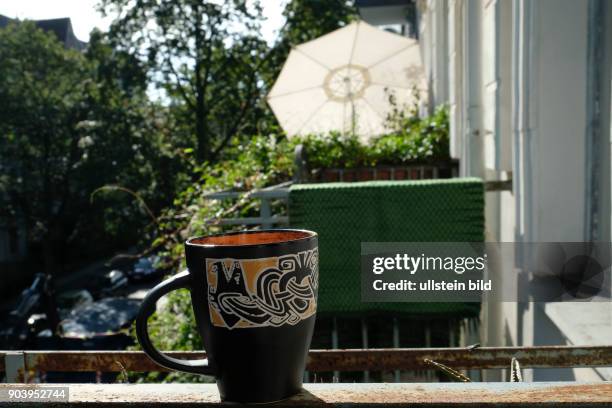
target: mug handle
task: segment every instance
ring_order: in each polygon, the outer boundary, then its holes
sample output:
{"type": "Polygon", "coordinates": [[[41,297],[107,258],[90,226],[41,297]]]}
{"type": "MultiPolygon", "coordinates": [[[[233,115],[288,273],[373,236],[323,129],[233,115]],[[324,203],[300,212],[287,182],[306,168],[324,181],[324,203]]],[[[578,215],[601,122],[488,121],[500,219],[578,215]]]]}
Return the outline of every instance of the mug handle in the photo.
{"type": "Polygon", "coordinates": [[[174,358],[162,353],[154,347],[150,339],[148,331],[148,318],[156,311],[156,301],[171,291],[179,289],[190,289],[191,285],[191,280],[188,271],[184,271],[162,282],[156,286],[145,296],[139,310],[136,320],[136,333],[139,342],[146,354],[154,361],[158,364],[169,369],[198,374],[210,375],[214,376],[214,371],[212,367],[208,365],[208,359],[192,360],[186,360],[174,358]]]}

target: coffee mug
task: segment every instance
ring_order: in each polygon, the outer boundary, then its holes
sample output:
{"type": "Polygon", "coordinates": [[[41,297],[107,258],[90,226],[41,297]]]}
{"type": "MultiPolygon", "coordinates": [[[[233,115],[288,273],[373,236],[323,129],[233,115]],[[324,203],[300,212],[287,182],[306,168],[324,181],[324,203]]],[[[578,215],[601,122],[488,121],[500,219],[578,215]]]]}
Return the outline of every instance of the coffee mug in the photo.
{"type": "Polygon", "coordinates": [[[311,231],[288,229],[277,229],[222,234],[189,239],[185,244],[187,270],[155,286],[144,298],[136,320],[136,331],[139,342],[147,355],[158,364],[169,369],[215,376],[222,401],[249,402],[270,402],[284,399],[298,393],[301,389],[304,370],[315,322],[318,282],[318,247],[317,234],[311,231]],[[197,325],[208,358],[203,360],[182,360],[165,355],[151,344],[146,321],[154,313],[157,300],[169,292],[181,288],[189,289],[197,325]]]}

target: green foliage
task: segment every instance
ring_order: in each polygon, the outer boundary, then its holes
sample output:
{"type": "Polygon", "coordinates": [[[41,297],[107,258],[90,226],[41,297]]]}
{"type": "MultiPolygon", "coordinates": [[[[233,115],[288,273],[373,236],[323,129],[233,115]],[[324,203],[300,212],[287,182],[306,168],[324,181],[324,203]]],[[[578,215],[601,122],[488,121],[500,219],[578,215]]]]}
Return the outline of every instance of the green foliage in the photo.
{"type": "Polygon", "coordinates": [[[286,20],[280,31],[278,40],[274,47],[270,56],[271,61],[268,80],[270,85],[276,78],[292,47],[305,42],[313,40],[321,36],[344,26],[359,17],[357,10],[354,5],[354,0],[292,0],[287,2],[282,14],[286,20]]]}
{"type": "Polygon", "coordinates": [[[113,52],[100,34],[94,35],[86,54],[65,48],[53,34],[47,34],[29,22],[18,22],[0,30],[0,142],[0,205],[4,216],[17,217],[25,223],[31,241],[42,245],[45,268],[49,272],[57,270],[62,261],[61,257],[69,247],[78,253],[99,250],[109,246],[87,244],[96,241],[111,242],[129,244],[143,223],[139,208],[133,206],[127,198],[115,197],[91,204],[88,197],[94,189],[104,184],[121,184],[144,193],[155,185],[150,157],[159,153],[145,118],[148,114],[142,72],[127,56],[113,52]]]}
{"type": "Polygon", "coordinates": [[[351,0],[293,0],[288,2],[283,13],[286,21],[275,44],[269,45],[261,38],[260,29],[263,19],[259,1],[147,0],[135,2],[128,0],[100,0],[99,9],[114,19],[109,33],[116,48],[132,55],[148,69],[149,77],[170,102],[166,113],[172,117],[174,145],[193,149],[198,162],[221,160],[225,148],[235,139],[247,140],[253,134],[273,132],[276,122],[264,99],[283,64],[292,46],[308,41],[341,27],[358,16],[351,0]]]}
{"type": "MultiPolygon", "coordinates": [[[[155,346],[161,350],[190,351],[204,349],[196,326],[191,303],[191,297],[189,292],[185,290],[179,290],[169,294],[163,308],[156,313],[149,323],[149,332],[155,346]]],[[[124,373],[117,381],[134,382],[187,382],[191,383],[200,382],[210,383],[215,380],[210,377],[206,377],[199,375],[174,372],[169,374],[163,373],[151,373],[144,375],[137,373],[124,373]]]]}
{"type": "Polygon", "coordinates": [[[369,165],[370,155],[370,147],[359,140],[355,135],[347,134],[344,135],[338,132],[332,132],[328,134],[309,135],[299,138],[299,142],[305,146],[306,153],[309,166],[314,169],[335,167],[344,168],[351,168],[365,165],[369,165]]]}
{"type": "MultiPolygon", "coordinates": [[[[184,268],[183,243],[188,237],[221,232],[223,228],[214,223],[218,217],[251,216],[258,212],[258,201],[248,199],[248,190],[290,180],[292,174],[293,152],[297,144],[304,144],[312,167],[348,167],[403,163],[409,161],[423,161],[448,158],[448,120],[446,107],[439,107],[432,116],[423,118],[416,117],[413,112],[406,115],[398,112],[392,124],[394,132],[377,139],[370,145],[359,142],[357,138],[336,133],[287,140],[274,134],[254,136],[247,144],[236,138],[226,152],[226,160],[214,165],[197,166],[193,161],[194,173],[199,179],[178,195],[171,207],[165,210],[151,233],[152,250],[158,251],[163,255],[167,267],[174,271],[184,268]],[[226,189],[244,190],[245,194],[237,201],[210,201],[205,198],[207,193],[226,189]]],[[[169,296],[167,307],[152,317],[151,336],[162,350],[188,350],[201,349],[192,314],[190,299],[187,292],[178,292],[169,296]]],[[[153,375],[147,377],[131,376],[132,381],[208,381],[208,379],[185,374],[174,373],[169,377],[153,375]]],[[[189,148],[186,153],[191,154],[189,148]]]]}
{"type": "MultiPolygon", "coordinates": [[[[259,202],[249,199],[250,190],[290,180],[293,169],[293,152],[297,143],[305,144],[311,167],[355,167],[443,159],[448,157],[448,110],[440,107],[432,117],[421,118],[398,107],[388,119],[393,132],[366,144],[351,136],[334,133],[287,140],[263,100],[292,47],[346,25],[358,16],[352,2],[341,0],[289,0],[283,14],[287,20],[275,44],[269,45],[258,35],[262,18],[259,3],[243,1],[169,0],[100,0],[100,8],[115,17],[109,34],[93,32],[85,53],[67,49],[54,38],[26,22],[0,29],[0,215],[24,218],[30,238],[43,244],[48,272],[61,262],[57,255],[99,250],[109,243],[128,246],[140,240],[149,250],[161,254],[169,271],[184,269],[183,244],[188,237],[224,231],[215,221],[222,217],[257,215],[259,202]],[[238,200],[210,201],[205,195],[228,188],[245,192],[238,200]],[[161,101],[151,102],[146,92],[154,87],[165,96],[161,101]]],[[[188,292],[180,291],[170,295],[165,307],[151,319],[151,336],[160,349],[191,350],[203,347],[196,332],[188,292]]],[[[175,373],[164,377],[164,381],[201,381],[201,377],[175,373]]],[[[130,380],[147,380],[130,375],[130,380]]],[[[161,380],[156,374],[148,380],[161,380]]]]}
{"type": "MultiPolygon", "coordinates": [[[[248,198],[248,192],[237,203],[230,201],[212,201],[205,198],[208,193],[231,188],[246,191],[282,181],[290,178],[292,169],[292,154],[293,145],[275,135],[262,136],[258,134],[245,144],[235,140],[226,153],[229,157],[225,161],[212,165],[198,166],[190,148],[185,150],[186,157],[191,163],[196,181],[179,193],[171,206],[164,210],[158,220],[151,228],[148,238],[152,244],[150,248],[163,256],[166,267],[173,271],[184,269],[183,243],[190,236],[205,235],[223,231],[222,227],[213,222],[219,217],[254,215],[258,210],[258,203],[248,198]]],[[[156,346],[163,350],[201,350],[202,346],[195,326],[189,293],[185,291],[178,291],[169,295],[165,308],[154,315],[150,321],[150,334],[156,346]]],[[[146,376],[130,373],[125,379],[131,382],[160,382],[210,382],[211,378],[181,373],[173,373],[167,376],[153,373],[146,376]]]]}
{"type": "Polygon", "coordinates": [[[370,143],[363,143],[356,137],[352,135],[343,135],[337,132],[326,135],[312,135],[300,138],[299,142],[305,144],[309,165],[313,168],[346,168],[365,167],[379,165],[397,165],[405,163],[424,162],[449,159],[448,110],[446,106],[439,106],[432,116],[421,118],[414,111],[408,115],[399,112],[390,119],[391,125],[394,131],[388,134],[377,137],[370,143]]]}
{"type": "Polygon", "coordinates": [[[192,163],[192,182],[176,196],[172,205],[164,210],[150,230],[150,238],[155,250],[161,250],[173,267],[179,267],[182,256],[182,243],[190,236],[208,234],[222,230],[213,221],[223,213],[225,217],[253,215],[258,209],[257,203],[246,196],[247,191],[290,179],[293,164],[292,157],[293,145],[274,135],[263,136],[258,134],[245,143],[236,141],[229,146],[227,160],[214,164],[197,165],[197,161],[192,156],[191,150],[187,149],[185,158],[192,163]],[[231,201],[213,201],[206,198],[207,194],[225,189],[245,190],[245,197],[238,200],[238,205],[231,201]]]}
{"type": "Polygon", "coordinates": [[[193,181],[177,195],[172,205],[164,210],[150,232],[150,238],[156,251],[162,250],[172,267],[179,267],[182,256],[182,244],[188,236],[208,234],[221,231],[221,227],[213,222],[218,218],[223,217],[256,215],[258,210],[258,201],[249,199],[248,191],[290,180],[293,172],[293,153],[297,144],[304,144],[311,168],[372,166],[380,164],[399,164],[448,159],[448,109],[441,105],[432,116],[421,118],[413,115],[401,116],[392,125],[395,131],[377,138],[370,144],[363,143],[353,136],[342,135],[336,132],[325,135],[314,135],[289,139],[275,133],[254,136],[246,142],[238,138],[233,139],[225,153],[225,160],[218,163],[198,165],[191,149],[185,149],[185,159],[191,163],[193,181]],[[237,201],[215,201],[205,198],[210,192],[231,189],[245,192],[243,197],[237,201]]]}
{"type": "Polygon", "coordinates": [[[421,119],[416,115],[408,117],[400,116],[395,123],[396,130],[390,134],[379,137],[374,141],[370,154],[372,158],[370,162],[377,164],[399,164],[409,162],[418,162],[442,160],[449,160],[449,123],[447,106],[442,105],[435,110],[434,114],[421,119]]]}
{"type": "Polygon", "coordinates": [[[295,45],[312,40],[322,35],[335,30],[358,18],[358,13],[353,1],[339,0],[294,0],[288,2],[282,14],[286,19],[286,23],[281,32],[281,41],[285,41],[291,45],[295,45]]]}
{"type": "Polygon", "coordinates": [[[117,49],[128,52],[148,68],[149,76],[155,85],[170,101],[167,113],[172,116],[175,144],[193,148],[198,161],[215,161],[234,136],[256,134],[261,121],[271,120],[271,114],[266,107],[263,99],[265,92],[262,76],[270,49],[259,33],[262,17],[259,3],[241,0],[225,1],[181,0],[143,0],[135,3],[128,0],[101,0],[99,6],[102,11],[115,17],[110,29],[110,35],[117,49]]]}

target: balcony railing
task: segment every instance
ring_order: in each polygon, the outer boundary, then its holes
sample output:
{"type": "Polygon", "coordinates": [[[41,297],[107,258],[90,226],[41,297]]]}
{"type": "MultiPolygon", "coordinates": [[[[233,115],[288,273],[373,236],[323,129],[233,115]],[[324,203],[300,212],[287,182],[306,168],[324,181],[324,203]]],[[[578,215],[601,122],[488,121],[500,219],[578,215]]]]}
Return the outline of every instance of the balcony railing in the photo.
{"type": "MultiPolygon", "coordinates": [[[[307,362],[307,370],[314,372],[375,370],[427,370],[432,368],[427,359],[443,364],[457,370],[476,369],[508,369],[513,358],[519,361],[522,368],[605,367],[612,367],[612,346],[541,346],[535,347],[427,348],[311,350],[307,362]]],[[[53,371],[64,372],[120,372],[124,370],[141,372],[158,371],[162,372],[168,370],[156,364],[141,351],[0,351],[0,373],[6,372],[7,382],[28,382],[28,373],[53,371]]],[[[167,352],[168,355],[178,358],[198,359],[205,358],[205,352],[167,352]]]]}
{"type": "MultiPolygon", "coordinates": [[[[612,402],[612,382],[584,383],[559,382],[555,383],[459,383],[335,384],[306,384],[301,395],[282,402],[278,406],[292,406],[338,404],[345,406],[485,406],[609,406],[612,402]]],[[[509,369],[511,360],[520,361],[521,368],[600,367],[612,367],[612,346],[575,347],[571,346],[545,346],[541,347],[512,347],[395,349],[311,350],[306,368],[312,372],[371,370],[432,370],[431,360],[457,370],[478,369],[509,369]]],[[[6,382],[22,383],[22,387],[44,388],[53,384],[23,384],[32,381],[34,375],[46,372],[77,372],[166,371],[150,360],[144,353],[137,351],[1,351],[0,356],[0,372],[5,372],[6,382]]],[[[202,406],[218,405],[219,399],[215,385],[207,384],[70,384],[70,403],[76,406],[94,404],[153,406],[175,406],[192,403],[202,406]]],[[[168,352],[172,356],[182,358],[203,358],[206,354],[199,352],[168,352]]],[[[16,384],[0,384],[0,394],[16,384]]]]}

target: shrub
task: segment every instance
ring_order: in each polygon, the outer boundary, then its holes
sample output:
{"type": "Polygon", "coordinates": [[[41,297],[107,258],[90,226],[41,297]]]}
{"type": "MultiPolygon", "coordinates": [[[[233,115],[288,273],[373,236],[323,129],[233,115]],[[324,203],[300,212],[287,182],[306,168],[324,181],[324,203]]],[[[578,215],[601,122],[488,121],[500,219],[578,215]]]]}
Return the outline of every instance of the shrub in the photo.
{"type": "Polygon", "coordinates": [[[293,144],[302,143],[306,149],[309,165],[313,168],[344,168],[365,167],[379,165],[397,165],[412,162],[425,162],[449,159],[448,110],[446,106],[440,106],[433,115],[422,118],[414,115],[406,116],[399,114],[390,118],[391,125],[395,130],[391,133],[374,138],[369,144],[363,143],[355,135],[345,135],[335,132],[323,135],[310,135],[292,140],[293,144]]]}

